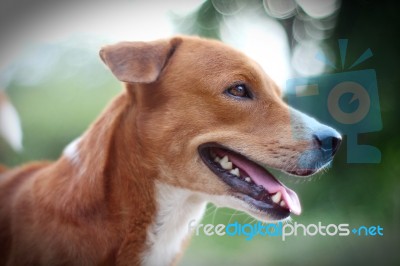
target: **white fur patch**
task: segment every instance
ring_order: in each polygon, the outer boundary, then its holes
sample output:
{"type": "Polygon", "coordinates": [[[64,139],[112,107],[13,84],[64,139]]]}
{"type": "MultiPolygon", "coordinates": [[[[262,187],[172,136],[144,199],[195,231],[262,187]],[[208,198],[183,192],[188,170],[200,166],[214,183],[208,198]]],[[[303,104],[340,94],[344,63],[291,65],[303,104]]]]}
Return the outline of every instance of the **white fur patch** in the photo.
{"type": "Polygon", "coordinates": [[[81,140],[81,137],[78,137],[69,144],[66,147],[63,152],[64,156],[65,156],[68,158],[75,164],[79,163],[79,151],[78,146],[81,140]]]}
{"type": "Polygon", "coordinates": [[[189,225],[190,221],[194,220],[199,223],[205,211],[206,203],[202,197],[198,194],[189,190],[176,187],[164,184],[156,183],[157,203],[158,207],[156,220],[147,233],[147,243],[149,248],[142,256],[142,264],[151,266],[156,265],[169,265],[181,250],[182,242],[189,233],[189,225]]]}
{"type": "Polygon", "coordinates": [[[10,145],[15,151],[22,151],[22,132],[20,120],[17,112],[13,105],[7,100],[3,99],[0,103],[0,134],[10,145]]]}

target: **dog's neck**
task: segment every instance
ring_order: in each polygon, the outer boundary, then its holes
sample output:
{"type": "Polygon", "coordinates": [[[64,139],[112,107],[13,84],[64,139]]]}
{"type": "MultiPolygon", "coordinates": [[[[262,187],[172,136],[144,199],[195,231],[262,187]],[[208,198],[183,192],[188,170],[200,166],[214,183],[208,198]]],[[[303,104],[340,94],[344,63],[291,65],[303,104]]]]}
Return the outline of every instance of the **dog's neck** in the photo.
{"type": "MultiPolygon", "coordinates": [[[[79,190],[72,191],[76,197],[86,198],[91,201],[108,202],[116,197],[120,200],[131,199],[132,193],[138,192],[149,191],[149,195],[144,194],[145,200],[150,197],[153,199],[150,179],[148,177],[156,174],[150,169],[144,169],[144,165],[141,161],[141,152],[140,145],[137,144],[137,136],[129,117],[134,112],[129,112],[130,107],[129,98],[124,93],[111,103],[95,123],[84,133],[84,135],[69,145],[65,150],[63,155],[60,159],[54,166],[55,169],[63,169],[70,178],[69,185],[74,187],[78,182],[82,187],[89,188],[84,191],[85,195],[79,195],[79,190]],[[143,191],[136,191],[135,186],[142,186],[143,191]],[[129,189],[135,189],[130,192],[129,189]]],[[[84,201],[79,203],[81,205],[90,202],[84,201]]]]}
{"type": "Polygon", "coordinates": [[[190,225],[192,222],[196,223],[200,221],[205,211],[206,203],[202,197],[189,190],[161,183],[156,183],[157,214],[156,219],[147,232],[147,244],[150,248],[142,254],[142,265],[168,265],[175,262],[181,254],[183,247],[189,239],[190,235],[190,225]]]}
{"type": "Polygon", "coordinates": [[[129,111],[129,99],[126,95],[122,95],[107,108],[97,121],[83,136],[69,145],[64,151],[64,155],[58,163],[66,169],[71,168],[70,195],[65,195],[65,200],[75,197],[76,201],[59,203],[71,206],[70,210],[85,210],[90,213],[94,210],[109,213],[121,221],[121,229],[130,233],[115,241],[123,243],[118,252],[128,254],[135,253],[137,257],[130,260],[146,265],[165,265],[173,262],[181,250],[182,243],[189,234],[189,224],[191,220],[199,221],[204,212],[206,202],[191,191],[158,182],[157,173],[152,165],[146,166],[143,161],[143,152],[138,144],[139,137],[132,123],[134,112],[129,111]],[[91,188],[81,192],[78,187],[91,188]]]}

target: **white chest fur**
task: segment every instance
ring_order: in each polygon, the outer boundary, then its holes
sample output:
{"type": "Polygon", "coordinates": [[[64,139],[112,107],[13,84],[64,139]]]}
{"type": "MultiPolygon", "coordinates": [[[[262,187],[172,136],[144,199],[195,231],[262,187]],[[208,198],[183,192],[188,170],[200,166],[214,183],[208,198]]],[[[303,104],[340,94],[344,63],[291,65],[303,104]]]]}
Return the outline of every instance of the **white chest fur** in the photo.
{"type": "Polygon", "coordinates": [[[157,202],[158,208],[155,222],[150,228],[147,233],[147,243],[149,247],[142,255],[142,264],[151,266],[156,265],[169,265],[181,250],[182,242],[189,233],[189,223],[193,220],[199,222],[204,214],[206,203],[200,196],[188,190],[172,186],[158,183],[156,187],[157,202]]]}

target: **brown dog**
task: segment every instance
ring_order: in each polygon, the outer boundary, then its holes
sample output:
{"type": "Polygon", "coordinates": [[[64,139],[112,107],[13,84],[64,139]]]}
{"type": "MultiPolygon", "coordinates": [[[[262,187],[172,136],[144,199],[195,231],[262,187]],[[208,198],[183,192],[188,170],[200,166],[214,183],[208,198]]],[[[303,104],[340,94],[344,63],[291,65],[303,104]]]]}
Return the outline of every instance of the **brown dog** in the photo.
{"type": "Polygon", "coordinates": [[[176,37],[171,39],[151,42],[127,42],[105,47],[100,53],[101,58],[119,80],[123,81],[126,87],[122,94],[116,97],[91,127],[78,139],[70,144],[56,162],[34,163],[1,173],[0,181],[0,264],[6,265],[168,265],[175,261],[188,234],[188,224],[192,219],[200,221],[207,201],[244,211],[262,221],[287,219],[291,212],[299,214],[301,210],[297,195],[274,178],[265,168],[270,167],[298,176],[311,175],[329,164],[342,139],[337,132],[290,108],[281,99],[279,89],[257,64],[241,53],[219,42],[192,37],[176,37]]]}

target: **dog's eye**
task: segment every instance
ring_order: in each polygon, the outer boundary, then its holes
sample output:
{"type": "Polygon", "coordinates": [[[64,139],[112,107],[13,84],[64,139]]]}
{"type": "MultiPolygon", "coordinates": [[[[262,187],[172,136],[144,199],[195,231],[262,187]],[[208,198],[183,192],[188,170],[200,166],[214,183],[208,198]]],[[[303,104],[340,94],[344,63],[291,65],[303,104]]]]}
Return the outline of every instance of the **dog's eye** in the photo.
{"type": "Polygon", "coordinates": [[[229,95],[240,98],[251,98],[249,91],[246,86],[245,84],[237,84],[227,89],[226,91],[229,95]]]}

